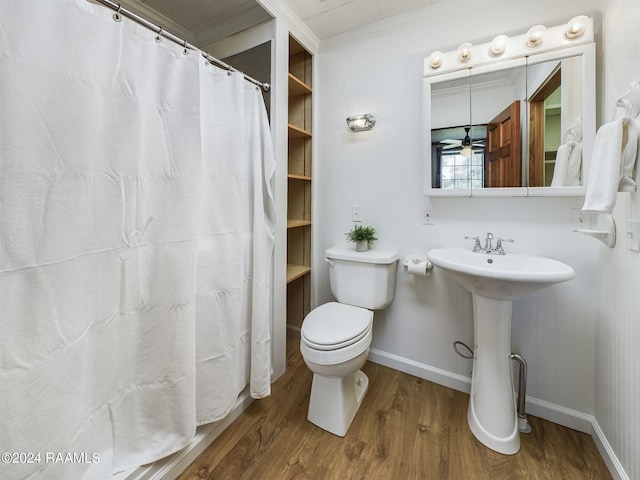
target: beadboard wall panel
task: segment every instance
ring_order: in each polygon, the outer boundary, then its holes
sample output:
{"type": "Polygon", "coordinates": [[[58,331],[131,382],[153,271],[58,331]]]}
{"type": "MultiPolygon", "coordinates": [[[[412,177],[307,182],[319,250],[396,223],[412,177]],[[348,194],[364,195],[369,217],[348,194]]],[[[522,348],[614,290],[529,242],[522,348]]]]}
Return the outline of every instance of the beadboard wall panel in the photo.
{"type": "MultiPolygon", "coordinates": [[[[614,249],[601,248],[598,255],[601,275],[601,296],[597,336],[596,407],[596,420],[625,471],[628,479],[640,479],[640,354],[640,253],[627,249],[625,234],[625,223],[627,219],[640,220],[640,195],[636,193],[623,193],[618,195],[614,217],[617,225],[618,241],[614,249]]],[[[614,110],[615,101],[629,89],[629,82],[640,79],[640,3],[636,0],[609,0],[606,5],[603,30],[604,50],[604,80],[605,86],[603,116],[607,122],[622,115],[622,110],[614,110]]]]}

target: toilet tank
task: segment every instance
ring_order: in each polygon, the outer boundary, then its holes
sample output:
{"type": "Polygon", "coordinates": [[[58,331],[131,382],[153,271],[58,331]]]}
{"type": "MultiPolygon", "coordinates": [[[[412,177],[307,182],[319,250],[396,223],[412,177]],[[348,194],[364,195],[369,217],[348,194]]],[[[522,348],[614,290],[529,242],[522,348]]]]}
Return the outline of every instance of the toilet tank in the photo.
{"type": "Polygon", "coordinates": [[[394,298],[398,253],[393,251],[372,249],[365,252],[356,252],[354,248],[342,247],[332,247],[325,251],[325,257],[329,265],[331,291],[338,302],[374,310],[385,309],[394,298]]]}

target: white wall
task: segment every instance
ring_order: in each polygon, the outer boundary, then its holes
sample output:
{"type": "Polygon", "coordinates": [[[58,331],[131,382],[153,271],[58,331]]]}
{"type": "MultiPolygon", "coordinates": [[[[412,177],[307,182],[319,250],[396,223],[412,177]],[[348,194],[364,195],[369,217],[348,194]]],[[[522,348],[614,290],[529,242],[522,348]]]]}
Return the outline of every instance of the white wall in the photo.
{"type": "MultiPolygon", "coordinates": [[[[597,421],[630,479],[640,479],[640,259],[640,254],[627,249],[625,243],[625,220],[631,218],[636,220],[640,219],[640,195],[636,193],[619,194],[614,216],[618,226],[619,241],[615,249],[600,248],[597,257],[600,272],[601,298],[597,327],[596,414],[597,421]]],[[[640,3],[636,0],[609,0],[606,4],[604,23],[604,103],[603,116],[606,121],[613,119],[615,100],[627,91],[632,80],[640,80],[640,3]]],[[[617,110],[616,117],[624,112],[617,110]]]]}
{"type": "MultiPolygon", "coordinates": [[[[402,257],[412,253],[425,254],[431,247],[468,245],[463,236],[490,232],[516,241],[507,249],[554,257],[575,267],[577,278],[514,302],[513,314],[513,349],[525,357],[529,364],[528,395],[588,415],[596,414],[596,347],[599,318],[601,245],[595,240],[570,231],[570,210],[582,206],[582,198],[432,198],[433,227],[421,225],[421,206],[428,201],[422,194],[422,59],[435,50],[449,51],[468,40],[476,44],[491,40],[497,33],[518,34],[537,23],[558,26],[581,12],[595,17],[598,30],[602,22],[601,0],[542,0],[535,2],[504,0],[483,0],[472,4],[462,16],[454,1],[437,2],[419,12],[322,42],[317,60],[318,81],[313,95],[317,95],[315,132],[319,140],[314,161],[314,259],[315,299],[318,304],[331,300],[327,268],[321,258],[325,248],[344,242],[344,233],[351,228],[351,205],[361,205],[365,224],[371,224],[378,230],[378,248],[396,248],[402,257]],[[344,123],[347,115],[373,113],[379,122],[371,132],[351,134],[344,123]]],[[[470,295],[438,271],[423,279],[408,276],[400,266],[395,300],[387,310],[375,314],[373,348],[383,356],[393,355],[424,373],[438,369],[468,377],[472,363],[457,356],[450,346],[455,339],[473,344],[472,309],[470,295]]]]}

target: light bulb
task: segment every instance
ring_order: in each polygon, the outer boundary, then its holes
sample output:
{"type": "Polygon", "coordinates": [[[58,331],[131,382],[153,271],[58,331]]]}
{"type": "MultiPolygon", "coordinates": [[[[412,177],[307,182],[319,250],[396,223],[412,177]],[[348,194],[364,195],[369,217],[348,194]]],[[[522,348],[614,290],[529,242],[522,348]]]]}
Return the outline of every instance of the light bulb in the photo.
{"type": "Polygon", "coordinates": [[[470,60],[471,56],[471,51],[473,47],[472,43],[466,42],[459,46],[457,51],[458,57],[458,59],[462,62],[466,62],[470,60]]]}
{"type": "Polygon", "coordinates": [[[438,69],[442,64],[442,52],[438,51],[434,51],[430,56],[429,59],[430,67],[433,69],[438,69]]]}
{"type": "Polygon", "coordinates": [[[527,39],[526,44],[530,47],[536,47],[540,45],[542,41],[546,27],[542,25],[536,25],[531,28],[527,33],[527,39]]]}
{"type": "Polygon", "coordinates": [[[584,34],[588,20],[588,16],[580,15],[573,18],[568,22],[567,27],[564,33],[565,38],[570,39],[574,39],[578,38],[584,34]]]}
{"type": "Polygon", "coordinates": [[[492,56],[499,56],[503,54],[506,50],[506,43],[509,38],[505,35],[500,35],[495,37],[492,42],[490,46],[489,51],[492,56]]]}

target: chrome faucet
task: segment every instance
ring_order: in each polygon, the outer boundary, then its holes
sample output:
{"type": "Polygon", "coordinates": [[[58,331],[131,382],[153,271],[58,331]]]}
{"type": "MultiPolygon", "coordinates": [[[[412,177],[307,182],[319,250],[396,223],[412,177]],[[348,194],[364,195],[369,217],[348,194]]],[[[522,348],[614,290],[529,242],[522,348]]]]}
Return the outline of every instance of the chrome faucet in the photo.
{"type": "Polygon", "coordinates": [[[481,245],[480,238],[479,236],[469,237],[471,236],[465,236],[465,239],[470,240],[474,240],[474,245],[472,251],[476,253],[481,253],[501,255],[505,255],[506,253],[503,247],[503,242],[513,243],[515,241],[512,239],[505,239],[498,237],[496,240],[496,245],[493,249],[492,241],[495,237],[491,232],[487,232],[484,249],[481,245]]]}
{"type": "Polygon", "coordinates": [[[492,233],[488,231],[486,237],[485,241],[485,245],[484,252],[487,253],[491,253],[493,252],[492,241],[494,237],[492,233]]]}

